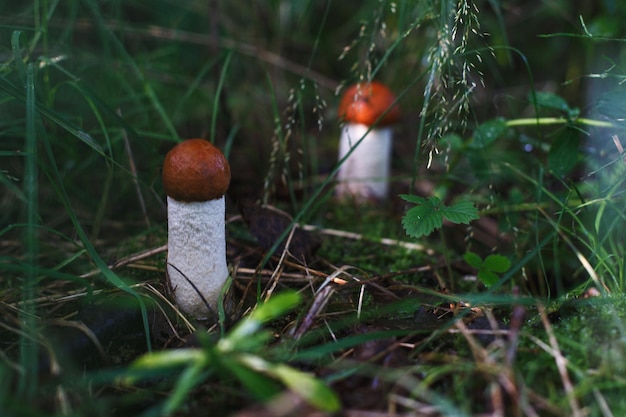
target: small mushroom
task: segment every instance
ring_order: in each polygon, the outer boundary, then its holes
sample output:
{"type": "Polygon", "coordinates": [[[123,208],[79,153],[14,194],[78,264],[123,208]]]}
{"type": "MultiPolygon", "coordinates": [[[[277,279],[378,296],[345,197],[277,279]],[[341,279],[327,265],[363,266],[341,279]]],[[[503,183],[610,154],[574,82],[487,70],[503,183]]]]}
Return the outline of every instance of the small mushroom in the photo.
{"type": "Polygon", "coordinates": [[[226,261],[225,224],[225,202],[224,195],[228,188],[231,176],[229,163],[221,151],[204,139],[190,139],[180,143],[170,150],[165,158],[162,173],[163,186],[167,196],[168,226],[168,245],[167,268],[168,279],[176,302],[181,310],[200,319],[211,318],[211,310],[215,310],[220,292],[229,274],[226,261]]]}
{"type": "Polygon", "coordinates": [[[390,161],[392,145],[392,130],[391,125],[397,123],[400,118],[400,106],[394,105],[395,97],[391,91],[382,83],[375,81],[367,83],[356,84],[347,89],[343,96],[338,109],[339,117],[346,123],[342,126],[339,148],[339,160],[343,159],[351,149],[355,148],[341,166],[337,174],[338,183],[335,190],[337,196],[341,198],[350,197],[358,201],[379,200],[387,198],[389,186],[388,179],[390,172],[390,161]]]}

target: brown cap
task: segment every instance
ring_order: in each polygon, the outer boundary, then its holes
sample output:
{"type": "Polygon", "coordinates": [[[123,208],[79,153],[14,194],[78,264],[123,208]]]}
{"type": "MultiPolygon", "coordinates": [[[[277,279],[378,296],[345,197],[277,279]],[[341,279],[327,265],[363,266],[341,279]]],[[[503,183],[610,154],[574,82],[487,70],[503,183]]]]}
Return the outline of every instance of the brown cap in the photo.
{"type": "Polygon", "coordinates": [[[338,111],[340,119],[350,123],[358,123],[372,126],[385,111],[389,110],[382,119],[378,122],[378,126],[390,125],[398,122],[400,118],[400,110],[398,105],[394,105],[395,97],[393,93],[383,84],[377,81],[372,81],[369,83],[359,83],[351,86],[345,92],[340,103],[338,111]]]}
{"type": "Polygon", "coordinates": [[[231,177],[229,164],[222,152],[205,139],[189,139],[178,144],[167,153],[163,166],[162,175],[163,186],[167,195],[175,200],[188,202],[195,201],[206,201],[222,197],[228,189],[231,177]]]}

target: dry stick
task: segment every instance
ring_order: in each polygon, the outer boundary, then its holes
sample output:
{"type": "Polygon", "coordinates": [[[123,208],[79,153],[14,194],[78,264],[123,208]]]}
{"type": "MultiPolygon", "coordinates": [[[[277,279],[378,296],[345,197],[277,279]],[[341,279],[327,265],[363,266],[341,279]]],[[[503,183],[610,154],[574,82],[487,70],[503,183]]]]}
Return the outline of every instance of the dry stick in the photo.
{"type": "MultiPolygon", "coordinates": [[[[248,280],[260,278],[265,279],[269,279],[274,275],[274,271],[265,269],[261,270],[250,268],[238,267],[235,274],[232,276],[236,276],[238,280],[248,280]]],[[[301,282],[310,281],[321,277],[325,277],[329,274],[322,273],[318,271],[314,271],[311,273],[304,274],[300,273],[291,273],[283,272],[281,275],[281,280],[289,282],[301,282]]]]}
{"type": "MultiPolygon", "coordinates": [[[[524,320],[526,316],[526,309],[521,305],[514,302],[512,310],[509,327],[509,331],[508,340],[505,357],[505,362],[510,369],[512,367],[516,354],[519,340],[520,331],[524,323],[524,320]]],[[[516,286],[513,290],[514,299],[519,297],[519,288],[516,286]]]]}
{"type": "MultiPolygon", "coordinates": [[[[464,337],[469,346],[471,351],[478,366],[482,365],[487,368],[496,366],[494,359],[490,357],[486,349],[481,346],[473,335],[471,334],[462,320],[457,320],[454,325],[464,337]]],[[[503,400],[502,389],[506,389],[510,393],[515,393],[516,391],[515,387],[511,388],[512,384],[507,375],[505,377],[504,373],[498,372],[500,374],[498,378],[500,380],[500,384],[490,383],[490,389],[492,402],[493,414],[497,416],[504,416],[503,406],[504,408],[503,400]],[[508,385],[503,383],[506,378],[508,385]]]]}
{"type": "Polygon", "coordinates": [[[603,416],[606,417],[612,417],[614,416],[606,400],[602,395],[599,390],[594,388],[592,392],[599,406],[603,416]]]}
{"type": "Polygon", "coordinates": [[[612,138],[617,149],[620,154],[620,155],[624,155],[623,158],[624,163],[626,164],[626,155],[624,154],[624,150],[622,146],[618,136],[617,135],[613,135],[612,138]]]}
{"type": "MultiPolygon", "coordinates": [[[[530,389],[523,387],[518,387],[518,383],[514,377],[513,370],[510,365],[506,362],[502,365],[497,364],[494,359],[474,338],[473,334],[480,334],[484,332],[473,330],[469,330],[461,320],[455,322],[455,327],[464,337],[468,343],[473,354],[476,360],[479,364],[484,364],[488,367],[495,367],[500,368],[495,374],[500,387],[506,391],[510,398],[516,402],[518,407],[522,409],[525,415],[532,417],[537,417],[538,413],[525,401],[521,401],[519,393],[523,388],[527,395],[539,398],[530,389]]],[[[494,385],[492,394],[497,402],[502,398],[501,394],[494,385]]],[[[508,333],[508,331],[496,330],[497,327],[492,330],[488,333],[497,335],[501,334],[503,335],[508,333]]],[[[455,329],[450,329],[449,332],[453,333],[455,329]]],[[[495,409],[498,403],[494,403],[495,409]]],[[[497,415],[505,415],[501,413],[497,415]]]]}
{"type": "MultiPolygon", "coordinates": [[[[545,399],[532,391],[533,390],[528,390],[527,394],[529,399],[536,403],[540,403],[540,406],[544,409],[548,410],[552,414],[559,415],[563,414],[562,410],[554,406],[545,399]]],[[[525,335],[527,337],[543,350],[551,356],[556,357],[557,354],[553,348],[539,338],[529,333],[525,335]]],[[[561,355],[562,359],[566,367],[568,360],[561,355]]]]}
{"type": "Polygon", "coordinates": [[[108,364],[112,361],[102,345],[100,341],[91,328],[90,328],[81,321],[75,321],[60,319],[53,319],[48,322],[52,325],[59,327],[69,327],[74,328],[78,330],[84,334],[89,340],[96,349],[101,358],[108,364]]]}
{"type": "MultiPolygon", "coordinates": [[[[294,339],[299,339],[312,325],[315,319],[322,311],[334,293],[336,288],[347,284],[348,282],[337,276],[344,274],[349,276],[361,286],[357,311],[357,317],[360,317],[365,285],[363,281],[348,273],[348,269],[357,269],[356,267],[348,266],[344,266],[340,268],[336,268],[332,274],[326,276],[325,280],[315,292],[315,297],[313,302],[307,313],[300,324],[294,332],[294,339]]],[[[335,338],[333,334],[333,339],[335,338]]]]}
{"type": "Polygon", "coordinates": [[[508,337],[508,344],[505,358],[507,366],[512,367],[517,352],[517,348],[519,341],[519,337],[521,328],[524,322],[524,319],[526,315],[526,311],[522,305],[514,305],[511,315],[508,337]]]}
{"type": "Polygon", "coordinates": [[[293,226],[289,234],[282,253],[277,266],[276,267],[274,273],[270,279],[271,285],[266,291],[266,295],[265,300],[266,301],[270,298],[278,283],[280,276],[280,272],[282,272],[284,268],[284,263],[286,255],[289,253],[288,250],[290,244],[296,228],[293,226]]]}
{"type": "Polygon", "coordinates": [[[552,349],[552,354],[560,374],[564,389],[566,393],[573,417],[583,417],[584,415],[579,405],[575,395],[573,385],[568,375],[566,360],[561,352],[557,341],[547,316],[544,306],[538,303],[538,310],[543,324],[549,339],[550,345],[552,349]]]}
{"type": "MultiPolygon", "coordinates": [[[[185,315],[180,312],[176,305],[175,305],[160,291],[150,284],[146,283],[144,287],[150,292],[152,293],[174,311],[175,311],[187,328],[190,334],[196,330],[195,325],[192,325],[185,315]]],[[[183,339],[176,330],[176,326],[172,322],[169,316],[165,311],[164,307],[159,303],[155,303],[155,306],[159,309],[169,325],[170,329],[177,338],[182,341],[183,339]]]]}
{"type": "Polygon", "coordinates": [[[331,236],[339,237],[356,240],[367,240],[389,246],[396,246],[411,250],[419,251],[423,251],[429,255],[434,255],[434,250],[427,248],[423,245],[416,243],[406,242],[398,240],[386,238],[374,239],[366,237],[361,234],[334,229],[321,228],[313,225],[299,225],[303,230],[316,232],[331,236]]]}
{"type": "Polygon", "coordinates": [[[321,312],[327,304],[334,292],[334,288],[332,286],[328,286],[323,288],[316,293],[314,300],[311,306],[304,317],[294,333],[293,338],[296,340],[300,339],[303,334],[313,325],[315,319],[321,312]]]}
{"type": "MultiPolygon", "coordinates": [[[[139,252],[120,259],[112,264],[108,265],[109,269],[113,270],[129,264],[134,262],[151,256],[159,253],[167,251],[167,245],[163,245],[158,247],[139,252]]],[[[90,277],[96,275],[102,271],[99,270],[94,270],[87,273],[80,275],[81,278],[85,278],[90,277]]]]}
{"type": "MultiPolygon", "coordinates": [[[[347,417],[383,417],[391,415],[398,417],[430,416],[440,416],[440,409],[435,405],[430,404],[408,397],[394,393],[390,393],[388,396],[389,408],[393,406],[393,410],[388,410],[383,412],[367,411],[363,411],[363,413],[369,413],[361,415],[355,414],[350,414],[350,410],[345,410],[347,411],[341,414],[347,417]],[[399,414],[396,410],[398,405],[402,406],[407,409],[415,411],[405,414],[399,414]]],[[[358,413],[359,411],[354,411],[358,413]]]]}
{"type": "MultiPolygon", "coordinates": [[[[139,185],[137,172],[132,151],[126,130],[127,129],[122,129],[122,136],[124,141],[126,154],[127,154],[129,162],[129,168],[132,174],[132,181],[136,192],[143,216],[145,222],[148,229],[151,227],[149,219],[147,213],[145,202],[139,185]]],[[[121,119],[122,115],[121,109],[118,108],[116,112],[121,119]]]]}

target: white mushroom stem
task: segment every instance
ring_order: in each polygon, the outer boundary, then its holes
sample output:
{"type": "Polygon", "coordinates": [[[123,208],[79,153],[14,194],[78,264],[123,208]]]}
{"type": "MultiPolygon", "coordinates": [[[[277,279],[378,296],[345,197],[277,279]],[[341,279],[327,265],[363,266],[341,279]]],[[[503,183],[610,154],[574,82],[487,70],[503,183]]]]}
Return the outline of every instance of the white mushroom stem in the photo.
{"type": "Polygon", "coordinates": [[[385,199],[388,194],[388,178],[390,174],[390,161],[392,145],[392,127],[375,128],[368,132],[369,127],[363,124],[347,123],[342,127],[339,148],[339,160],[345,157],[352,148],[356,146],[354,150],[341,166],[337,174],[338,183],[335,191],[339,197],[351,196],[357,200],[376,199],[385,199]],[[366,137],[359,143],[361,139],[367,132],[366,137]]]}
{"type": "Polygon", "coordinates": [[[169,279],[177,305],[184,311],[201,319],[210,317],[210,311],[205,304],[204,299],[215,312],[219,295],[228,276],[226,257],[225,228],[225,202],[224,197],[204,202],[181,202],[168,197],[168,251],[167,268],[169,279]]]}

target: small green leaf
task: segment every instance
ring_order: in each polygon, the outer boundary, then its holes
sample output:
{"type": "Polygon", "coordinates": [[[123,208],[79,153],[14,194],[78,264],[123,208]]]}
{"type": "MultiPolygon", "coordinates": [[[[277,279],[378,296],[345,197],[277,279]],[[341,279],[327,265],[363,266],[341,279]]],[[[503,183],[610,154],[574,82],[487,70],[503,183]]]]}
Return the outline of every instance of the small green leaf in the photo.
{"type": "Polygon", "coordinates": [[[286,386],[299,395],[312,405],[323,411],[330,412],[334,412],[339,410],[341,405],[337,396],[334,392],[321,381],[308,374],[283,364],[276,364],[271,371],[275,376],[283,382],[286,386]]]}
{"type": "Polygon", "coordinates": [[[477,149],[486,148],[506,132],[507,126],[504,119],[500,118],[488,121],[478,126],[475,130],[473,136],[472,136],[468,145],[470,148],[477,149]]]}
{"type": "Polygon", "coordinates": [[[238,362],[236,357],[232,358],[223,358],[221,362],[224,367],[228,369],[259,401],[266,401],[270,399],[281,391],[281,386],[269,377],[238,362]]]}
{"type": "MultiPolygon", "coordinates": [[[[567,114],[569,114],[572,110],[566,101],[561,97],[555,94],[548,92],[535,92],[535,95],[537,106],[541,108],[552,109],[561,111],[567,114]]],[[[529,100],[532,104],[533,100],[532,91],[529,95],[529,100]]]]}
{"type": "Polygon", "coordinates": [[[218,348],[223,351],[235,350],[239,344],[249,338],[255,333],[259,331],[263,324],[280,316],[285,314],[296,306],[300,301],[301,297],[296,291],[287,291],[273,296],[266,302],[258,305],[256,309],[248,316],[243,319],[231,330],[227,336],[221,339],[218,343],[218,348]]]}
{"type": "Polygon", "coordinates": [[[401,195],[400,197],[407,201],[417,204],[416,206],[407,211],[406,215],[402,218],[402,224],[407,234],[414,238],[418,238],[422,236],[428,235],[442,226],[444,218],[454,223],[462,223],[466,224],[473,220],[478,218],[478,213],[472,202],[462,201],[450,207],[446,207],[439,198],[433,196],[426,199],[420,197],[408,195],[401,195]]]}
{"type": "Polygon", "coordinates": [[[493,254],[486,257],[483,263],[483,268],[490,271],[497,273],[503,273],[509,270],[511,264],[508,258],[501,255],[493,254]]]}
{"type": "Polygon", "coordinates": [[[480,270],[478,274],[477,275],[478,279],[487,287],[489,287],[494,284],[498,282],[499,277],[496,273],[486,270],[480,270]]]}
{"type": "Polygon", "coordinates": [[[464,260],[472,267],[479,270],[482,268],[483,264],[483,260],[476,254],[472,252],[467,252],[464,256],[464,260]]]}
{"type": "Polygon", "coordinates": [[[181,374],[172,392],[168,395],[163,407],[163,415],[169,415],[175,412],[185,401],[189,393],[206,377],[203,365],[198,363],[186,368],[181,374]]]}
{"type": "Polygon", "coordinates": [[[467,224],[471,221],[479,218],[477,210],[472,202],[464,200],[449,207],[442,207],[441,211],[446,219],[452,222],[457,224],[461,223],[463,224],[467,224]]]}
{"type": "Polygon", "coordinates": [[[439,199],[435,197],[431,197],[420,204],[410,209],[402,219],[402,224],[407,234],[415,239],[429,234],[436,229],[441,227],[443,223],[443,215],[440,209],[441,207],[441,203],[439,199]]]}
{"type": "Polygon", "coordinates": [[[295,392],[311,404],[322,410],[331,412],[336,411],[340,408],[340,403],[335,393],[322,382],[311,375],[291,367],[282,363],[271,363],[260,357],[252,355],[247,355],[243,354],[236,357],[237,362],[249,369],[277,379],[290,389],[295,392]]]}
{"type": "Polygon", "coordinates": [[[205,366],[208,360],[208,356],[204,350],[198,349],[173,349],[163,351],[146,353],[133,361],[126,369],[126,372],[119,379],[120,383],[126,385],[133,385],[138,381],[159,374],[166,374],[174,371],[178,368],[196,366],[205,366]]]}
{"type": "Polygon", "coordinates": [[[579,160],[581,154],[579,149],[580,139],[580,135],[572,129],[565,129],[557,136],[552,144],[548,153],[548,167],[558,175],[565,175],[574,167],[579,160]]]}
{"type": "Polygon", "coordinates": [[[256,308],[252,313],[250,317],[253,320],[257,320],[264,323],[277,318],[287,313],[298,305],[301,299],[299,293],[292,291],[285,291],[272,296],[268,301],[267,301],[256,308]]]}
{"type": "Polygon", "coordinates": [[[617,123],[623,126],[624,120],[624,109],[626,106],[626,89],[622,83],[616,88],[600,95],[599,99],[594,103],[593,117],[604,119],[607,118],[613,123],[617,123]]]}
{"type": "Polygon", "coordinates": [[[418,204],[423,204],[427,202],[427,199],[425,198],[414,195],[401,194],[400,197],[406,201],[411,203],[418,204]]]}
{"type": "Polygon", "coordinates": [[[478,270],[477,277],[485,286],[489,287],[497,282],[499,278],[498,274],[508,271],[511,265],[509,259],[501,255],[493,254],[488,256],[483,260],[476,253],[468,252],[464,255],[464,259],[469,265],[478,270]]]}
{"type": "Polygon", "coordinates": [[[133,369],[143,369],[147,370],[165,368],[170,368],[202,362],[207,358],[205,352],[199,349],[171,349],[162,351],[147,353],[135,360],[129,367],[133,369]]]}

